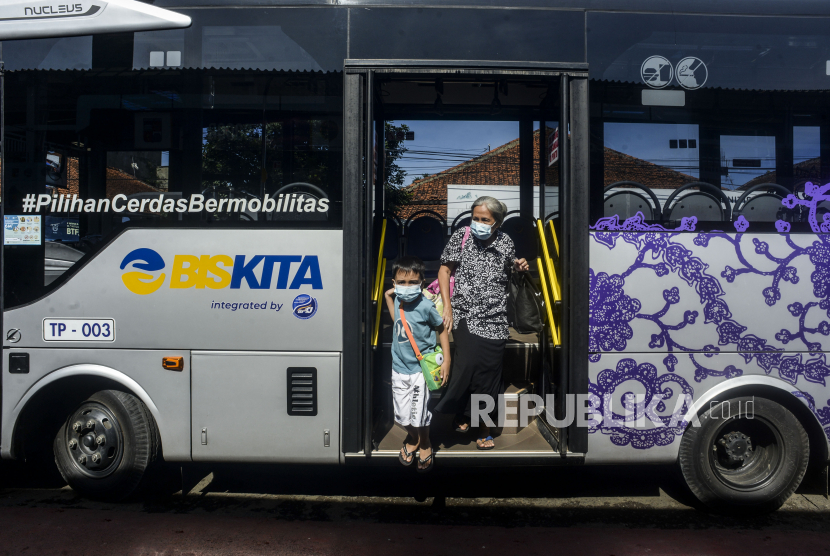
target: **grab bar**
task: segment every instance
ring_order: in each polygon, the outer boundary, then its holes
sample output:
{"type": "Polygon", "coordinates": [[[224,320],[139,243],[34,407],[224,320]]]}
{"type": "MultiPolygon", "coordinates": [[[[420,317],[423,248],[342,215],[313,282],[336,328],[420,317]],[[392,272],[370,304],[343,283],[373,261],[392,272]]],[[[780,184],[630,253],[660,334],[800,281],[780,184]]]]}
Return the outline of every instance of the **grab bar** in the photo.
{"type": "Polygon", "coordinates": [[[553,341],[554,345],[560,345],[559,333],[558,328],[554,320],[551,301],[544,269],[540,258],[537,258],[537,264],[540,271],[539,274],[541,282],[543,294],[545,301],[545,305],[553,341]]]}
{"type": "MultiPolygon", "coordinates": [[[[561,292],[551,258],[550,257],[546,239],[544,232],[544,226],[541,220],[537,220],[537,229],[542,247],[543,257],[548,274],[550,276],[551,286],[551,290],[555,301],[561,301],[561,292]]],[[[554,231],[554,241],[556,242],[557,250],[558,252],[558,244],[554,231]]]]}
{"type": "MultiPolygon", "coordinates": [[[[382,299],[384,294],[381,282],[377,290],[375,298],[377,306],[376,311],[376,318],[374,323],[373,340],[372,345],[376,347],[378,340],[382,309],[382,299]]],[[[386,265],[387,261],[384,257],[379,268],[381,279],[385,274],[386,265]]]]}
{"type": "Polygon", "coordinates": [[[387,220],[383,218],[382,226],[377,264],[377,268],[373,290],[373,299],[378,299],[378,289],[382,287],[382,283],[384,275],[381,271],[381,269],[385,244],[385,236],[387,225],[387,220]]]}

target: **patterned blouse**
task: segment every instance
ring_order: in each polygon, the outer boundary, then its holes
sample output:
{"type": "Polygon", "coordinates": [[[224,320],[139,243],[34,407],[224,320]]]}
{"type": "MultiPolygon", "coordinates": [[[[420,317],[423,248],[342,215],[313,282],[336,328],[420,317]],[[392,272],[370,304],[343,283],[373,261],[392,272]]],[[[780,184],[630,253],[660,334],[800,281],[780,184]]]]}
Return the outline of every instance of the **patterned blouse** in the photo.
{"type": "Polygon", "coordinates": [[[465,318],[470,332],[481,337],[491,339],[507,339],[509,335],[506,307],[508,281],[515,257],[515,247],[509,236],[499,230],[496,231],[497,236],[494,242],[485,248],[483,242],[470,235],[462,251],[462,243],[466,227],[456,231],[451,237],[443,252],[440,260],[441,264],[450,263],[459,263],[456,269],[453,296],[451,300],[454,320],[453,329],[457,328],[459,322],[465,318]]]}

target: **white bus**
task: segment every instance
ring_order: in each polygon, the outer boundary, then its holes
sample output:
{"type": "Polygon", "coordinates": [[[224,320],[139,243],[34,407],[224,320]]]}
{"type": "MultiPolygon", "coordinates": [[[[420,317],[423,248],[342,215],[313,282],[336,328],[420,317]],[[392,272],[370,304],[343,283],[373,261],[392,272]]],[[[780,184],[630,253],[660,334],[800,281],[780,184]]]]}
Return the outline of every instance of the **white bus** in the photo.
{"type": "MultiPolygon", "coordinates": [[[[534,408],[528,422],[505,422],[496,432],[496,449],[478,452],[473,438],[449,431],[449,416],[435,415],[436,466],[678,464],[692,492],[708,506],[740,510],[776,509],[796,490],[810,465],[826,467],[830,429],[830,222],[824,220],[830,179],[830,119],[826,99],[830,69],[830,5],[801,0],[755,3],[750,14],[738,0],[690,5],[677,14],[668,0],[503,0],[485,5],[463,0],[448,8],[430,0],[250,3],[165,0],[163,6],[187,18],[128,32],[17,40],[7,28],[4,42],[2,314],[3,339],[0,453],[4,459],[54,458],[65,480],[82,495],[120,499],[140,491],[154,467],[205,462],[395,466],[404,432],[392,420],[390,374],[391,321],[381,306],[393,259],[406,254],[422,257],[432,280],[449,233],[470,222],[447,192],[510,190],[515,207],[503,224],[544,297],[544,328],[536,334],[511,333],[504,360],[505,405],[517,415],[534,408]],[[514,122],[513,142],[398,189],[388,170],[408,142],[395,131],[400,120],[451,129],[455,122],[514,122]]],[[[76,33],[94,33],[80,23],[98,3],[78,15],[76,33]]]]}

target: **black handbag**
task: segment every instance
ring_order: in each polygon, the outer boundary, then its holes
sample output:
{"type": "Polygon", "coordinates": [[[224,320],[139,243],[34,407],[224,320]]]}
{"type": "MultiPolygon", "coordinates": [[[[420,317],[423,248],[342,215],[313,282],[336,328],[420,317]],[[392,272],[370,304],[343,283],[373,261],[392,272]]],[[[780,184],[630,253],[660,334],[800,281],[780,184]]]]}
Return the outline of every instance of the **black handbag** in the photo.
{"type": "Polygon", "coordinates": [[[508,284],[507,315],[509,325],[521,334],[540,333],[543,328],[543,322],[544,300],[540,291],[533,282],[528,272],[517,272],[513,271],[508,284]]]}

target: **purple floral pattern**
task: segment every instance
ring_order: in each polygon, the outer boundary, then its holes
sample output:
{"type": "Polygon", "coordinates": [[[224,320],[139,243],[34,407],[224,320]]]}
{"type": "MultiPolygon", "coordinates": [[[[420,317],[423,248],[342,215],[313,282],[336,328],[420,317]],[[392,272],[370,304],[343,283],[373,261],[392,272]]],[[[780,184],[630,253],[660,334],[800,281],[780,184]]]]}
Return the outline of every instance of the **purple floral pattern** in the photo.
{"type": "Polygon", "coordinates": [[[600,372],[595,383],[589,384],[589,400],[596,416],[588,433],[600,432],[609,436],[612,443],[618,446],[631,445],[635,450],[670,445],[684,431],[687,424],[683,418],[690,407],[689,401],[693,398],[694,390],[683,378],[674,374],[658,375],[657,368],[649,363],[637,364],[636,360],[627,358],[619,361],[614,369],[606,369],[600,372]],[[638,398],[629,390],[619,398],[626,415],[615,412],[613,408],[613,397],[619,385],[639,383],[644,393],[638,398]],[[636,428],[637,420],[647,420],[653,424],[652,428],[636,428]]]}
{"type": "Polygon", "coordinates": [[[830,439],[830,399],[827,400],[825,407],[817,409],[815,399],[809,394],[799,391],[793,391],[792,394],[803,401],[814,414],[823,428],[826,436],[830,439]]]}
{"type": "MultiPolygon", "coordinates": [[[[769,375],[798,388],[799,397],[821,395],[830,380],[830,367],[825,352],[830,350],[830,318],[830,235],[788,235],[789,224],[781,221],[775,225],[780,233],[759,234],[736,232],[679,233],[686,230],[661,230],[636,216],[621,224],[613,218],[598,222],[594,228],[590,277],[589,339],[591,368],[590,394],[604,411],[608,400],[619,394],[613,390],[631,379],[640,382],[648,395],[664,393],[657,385],[670,384],[671,391],[693,394],[690,384],[700,384],[701,393],[722,381],[748,375],[769,375]],[[611,357],[611,363],[603,366],[603,358],[617,352],[626,355],[611,357]]],[[[629,416],[621,420],[615,416],[611,423],[596,424],[589,432],[607,434],[612,445],[646,449],[670,445],[682,431],[669,426],[641,429],[633,426],[629,416]]],[[[826,407],[813,411],[830,432],[830,399],[826,407]]],[[[620,399],[629,414],[641,415],[640,407],[624,397],[620,399]]],[[[830,184],[819,191],[811,189],[813,199],[830,200],[830,184]]],[[[830,232],[830,217],[825,230],[821,231],[830,232]]]]}

